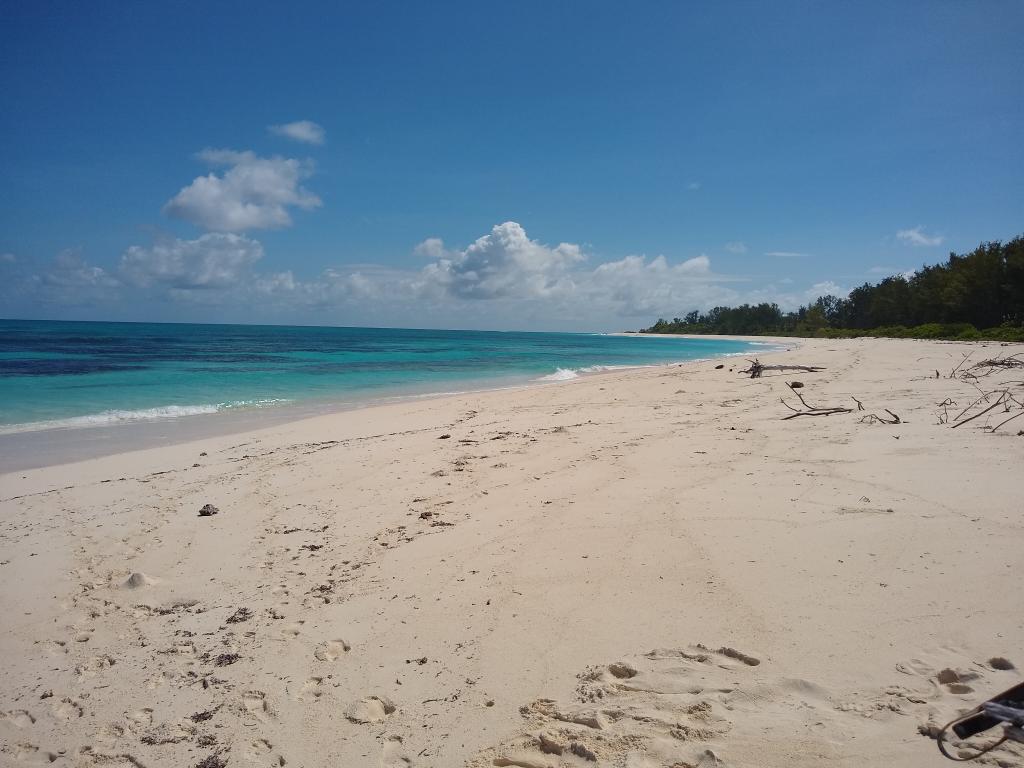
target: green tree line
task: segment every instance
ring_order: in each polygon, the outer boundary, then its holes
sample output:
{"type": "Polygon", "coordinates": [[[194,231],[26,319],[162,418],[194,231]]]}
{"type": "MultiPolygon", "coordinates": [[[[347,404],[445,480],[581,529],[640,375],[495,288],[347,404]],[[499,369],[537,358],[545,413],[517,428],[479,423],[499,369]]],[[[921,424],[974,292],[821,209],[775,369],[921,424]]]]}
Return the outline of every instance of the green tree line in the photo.
{"type": "Polygon", "coordinates": [[[820,336],[825,337],[876,336],[972,339],[985,338],[1024,342],[1024,235],[1007,242],[987,242],[964,256],[951,253],[946,263],[923,267],[913,274],[888,277],[877,284],[867,283],[851,291],[847,298],[825,295],[793,312],[783,312],[776,303],[746,304],[735,307],[716,307],[704,313],[694,310],[670,321],[662,319],[640,333],[693,333],[712,334],[820,336]]]}

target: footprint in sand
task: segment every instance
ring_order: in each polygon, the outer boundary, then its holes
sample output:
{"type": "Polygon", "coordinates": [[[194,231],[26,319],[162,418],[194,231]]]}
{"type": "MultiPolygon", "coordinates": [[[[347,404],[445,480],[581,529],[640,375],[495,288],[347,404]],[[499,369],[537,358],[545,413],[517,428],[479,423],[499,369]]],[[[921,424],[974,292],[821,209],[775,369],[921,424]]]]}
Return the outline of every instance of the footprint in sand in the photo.
{"type": "Polygon", "coordinates": [[[350,644],[342,639],[335,639],[319,644],[314,652],[315,658],[320,661],[329,662],[335,661],[351,649],[350,644]]]}
{"type": "Polygon", "coordinates": [[[291,624],[281,629],[281,633],[286,637],[293,638],[298,636],[301,632],[301,626],[302,622],[291,624]]]}
{"type": "Polygon", "coordinates": [[[74,764],[85,768],[94,766],[108,768],[138,768],[147,765],[134,755],[126,752],[114,754],[108,754],[95,751],[90,744],[79,748],[79,760],[74,764]]]}
{"type": "Polygon", "coordinates": [[[382,722],[396,711],[396,706],[391,700],[385,697],[376,695],[370,695],[351,704],[345,711],[345,718],[354,723],[365,724],[382,722]]]}
{"type": "Polygon", "coordinates": [[[51,711],[57,719],[70,721],[80,718],[83,714],[83,710],[79,703],[68,697],[64,697],[51,705],[51,711]]]}
{"type": "MultiPolygon", "coordinates": [[[[945,648],[928,658],[914,660],[896,665],[897,671],[911,678],[909,686],[893,685],[885,689],[881,696],[861,695],[859,704],[841,703],[835,707],[842,711],[852,711],[874,719],[887,717],[892,712],[917,719],[917,731],[923,736],[934,739],[945,724],[984,697],[980,692],[990,695],[1020,682],[1013,663],[1005,657],[992,657],[984,664],[945,648]]],[[[1024,766],[1024,751],[1008,741],[978,761],[1003,766],[1024,766]]],[[[955,750],[968,745],[947,734],[947,744],[955,750]]],[[[976,751],[976,745],[967,751],[976,751]]]]}
{"type": "Polygon", "coordinates": [[[153,709],[149,708],[143,708],[134,711],[126,716],[127,720],[136,728],[142,728],[150,726],[153,721],[153,709]]]}
{"type": "Polygon", "coordinates": [[[275,746],[268,739],[260,738],[250,743],[249,747],[246,751],[245,756],[251,761],[273,766],[284,766],[288,763],[282,755],[271,756],[275,746]]]}
{"type": "Polygon", "coordinates": [[[66,642],[58,640],[47,640],[42,643],[43,647],[48,655],[55,656],[63,655],[68,653],[67,645],[66,642]]]}
{"type": "Polygon", "coordinates": [[[94,677],[116,664],[116,659],[108,655],[96,656],[81,664],[76,665],[75,672],[81,678],[87,678],[94,677]]]}
{"type": "MultiPolygon", "coordinates": [[[[748,677],[762,664],[758,657],[726,647],[716,649],[697,645],[681,649],[658,649],[635,658],[585,670],[577,677],[576,702],[564,704],[550,699],[539,699],[519,709],[526,722],[522,735],[479,754],[467,764],[475,768],[487,766],[517,766],[521,768],[550,768],[557,765],[674,765],[707,768],[724,765],[719,756],[720,745],[734,730],[734,721],[745,722],[774,702],[776,712],[797,707],[783,687],[770,688],[748,677]]],[[[757,724],[754,739],[762,739],[761,724],[757,724]]]]}
{"type": "Polygon", "coordinates": [[[13,753],[14,757],[17,762],[29,765],[47,765],[53,763],[59,758],[58,754],[41,749],[35,745],[27,743],[18,743],[13,746],[13,753]]]}
{"type": "Polygon", "coordinates": [[[252,742],[247,752],[247,756],[251,759],[256,760],[262,759],[273,750],[273,744],[267,739],[260,738],[252,742]]]}
{"type": "Polygon", "coordinates": [[[314,701],[320,698],[324,694],[323,685],[323,677],[310,677],[304,683],[297,697],[298,701],[314,701]]]}
{"type": "Polygon", "coordinates": [[[26,710],[11,710],[13,711],[0,712],[0,722],[6,722],[11,724],[15,727],[21,729],[27,728],[35,723],[35,718],[26,710]]]}
{"type": "Polygon", "coordinates": [[[273,717],[272,709],[267,699],[266,694],[261,691],[255,690],[251,690],[242,693],[242,704],[244,712],[262,722],[266,722],[273,717]]]}
{"type": "Polygon", "coordinates": [[[945,668],[938,672],[935,678],[940,685],[944,686],[949,693],[960,695],[969,694],[974,692],[974,688],[966,683],[980,678],[980,674],[962,670],[956,670],[949,668],[945,668]]]}
{"type": "Polygon", "coordinates": [[[115,723],[109,723],[102,726],[95,735],[96,741],[108,747],[114,745],[118,740],[124,736],[125,730],[123,727],[115,723]]]}
{"type": "Polygon", "coordinates": [[[413,761],[404,746],[402,737],[397,735],[392,735],[385,742],[382,752],[380,764],[380,768],[407,768],[414,765],[413,761]]]}

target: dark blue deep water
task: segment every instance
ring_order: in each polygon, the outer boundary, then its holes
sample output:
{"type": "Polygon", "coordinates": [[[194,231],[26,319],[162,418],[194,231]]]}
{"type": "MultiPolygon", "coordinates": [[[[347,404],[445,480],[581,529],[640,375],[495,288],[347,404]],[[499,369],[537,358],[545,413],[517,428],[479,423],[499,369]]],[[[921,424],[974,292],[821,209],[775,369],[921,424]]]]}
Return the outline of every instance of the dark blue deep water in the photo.
{"type": "Polygon", "coordinates": [[[374,398],[456,391],[540,380],[568,379],[610,367],[651,365],[740,353],[752,347],[744,342],[711,338],[697,340],[579,334],[310,327],[27,321],[0,320],[0,433],[102,425],[212,414],[231,409],[264,408],[291,402],[322,400],[325,404],[363,401],[374,398]]]}

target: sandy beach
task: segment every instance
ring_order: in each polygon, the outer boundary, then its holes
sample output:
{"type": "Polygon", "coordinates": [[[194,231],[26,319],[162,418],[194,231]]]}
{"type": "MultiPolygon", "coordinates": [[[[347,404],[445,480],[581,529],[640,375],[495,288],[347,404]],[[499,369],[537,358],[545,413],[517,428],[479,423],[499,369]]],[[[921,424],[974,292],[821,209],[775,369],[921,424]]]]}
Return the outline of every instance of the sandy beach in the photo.
{"type": "MultiPolygon", "coordinates": [[[[559,384],[413,401],[334,414],[234,435],[0,475],[0,643],[0,763],[66,766],[524,766],[935,766],[943,763],[927,731],[1020,679],[1024,660],[1024,603],[1018,579],[1024,555],[1021,491],[1024,417],[991,434],[997,412],[955,428],[940,421],[946,399],[963,408],[979,396],[973,383],[946,375],[964,359],[1020,352],[1024,347],[897,340],[803,340],[762,360],[823,366],[825,371],[747,378],[739,358],[605,373],[559,384]],[[784,419],[798,403],[784,382],[797,380],[808,402],[856,409],[830,416],[784,419]],[[865,415],[898,413],[900,424],[866,423],[865,415]]],[[[1024,748],[1002,748],[988,756],[994,766],[1024,766],[1024,748]]]]}

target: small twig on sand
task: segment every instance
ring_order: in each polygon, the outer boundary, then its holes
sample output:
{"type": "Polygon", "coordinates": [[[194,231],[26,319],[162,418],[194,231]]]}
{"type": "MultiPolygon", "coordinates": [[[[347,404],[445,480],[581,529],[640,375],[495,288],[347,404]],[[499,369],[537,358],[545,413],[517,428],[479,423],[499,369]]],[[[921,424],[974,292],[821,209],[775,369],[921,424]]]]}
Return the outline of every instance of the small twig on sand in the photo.
{"type": "Polygon", "coordinates": [[[874,413],[868,414],[860,418],[860,423],[875,424],[873,423],[886,424],[898,424],[903,423],[900,417],[890,410],[886,408],[885,411],[890,415],[891,419],[887,419],[874,413]]]}
{"type": "Polygon", "coordinates": [[[794,413],[786,416],[781,420],[787,420],[795,418],[799,416],[827,416],[839,413],[847,413],[852,412],[852,409],[838,406],[833,406],[819,407],[810,405],[796,388],[787,383],[787,386],[799,400],[805,410],[796,409],[781,398],[782,403],[794,413]]]}
{"type": "Polygon", "coordinates": [[[953,426],[953,429],[957,428],[976,419],[994,409],[1004,403],[1004,399],[1007,393],[1003,392],[997,401],[978,413],[962,421],[960,421],[953,426]]]}
{"type": "Polygon", "coordinates": [[[974,352],[967,352],[969,353],[964,353],[963,358],[960,362],[950,373],[948,378],[952,379],[957,377],[957,373],[960,369],[967,361],[971,356],[974,352]]]}
{"type": "Polygon", "coordinates": [[[994,432],[1007,423],[1019,417],[1020,416],[1024,415],[1024,410],[1023,410],[1005,420],[994,427],[989,431],[994,432]]]}

